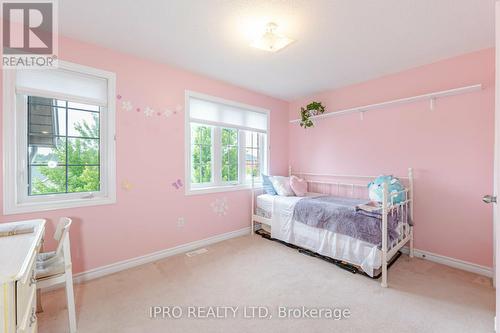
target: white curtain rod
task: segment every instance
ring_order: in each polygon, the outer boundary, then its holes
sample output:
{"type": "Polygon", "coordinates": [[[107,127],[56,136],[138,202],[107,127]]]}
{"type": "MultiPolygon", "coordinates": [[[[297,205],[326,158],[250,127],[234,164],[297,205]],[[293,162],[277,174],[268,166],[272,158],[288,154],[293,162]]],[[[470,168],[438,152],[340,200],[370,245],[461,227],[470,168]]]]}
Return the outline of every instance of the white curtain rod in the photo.
{"type": "MultiPolygon", "coordinates": [[[[398,99],[380,103],[373,104],[352,108],[336,111],[331,112],[315,116],[310,117],[310,119],[320,119],[329,117],[334,116],[342,115],[359,112],[362,116],[364,112],[375,109],[377,109],[388,106],[397,105],[415,102],[430,99],[430,109],[433,110],[434,109],[435,101],[438,98],[457,95],[481,90],[482,88],[482,84],[475,84],[477,85],[466,86],[458,88],[410,97],[398,99]]],[[[300,119],[290,120],[290,123],[296,123],[300,122],[300,119]]]]}

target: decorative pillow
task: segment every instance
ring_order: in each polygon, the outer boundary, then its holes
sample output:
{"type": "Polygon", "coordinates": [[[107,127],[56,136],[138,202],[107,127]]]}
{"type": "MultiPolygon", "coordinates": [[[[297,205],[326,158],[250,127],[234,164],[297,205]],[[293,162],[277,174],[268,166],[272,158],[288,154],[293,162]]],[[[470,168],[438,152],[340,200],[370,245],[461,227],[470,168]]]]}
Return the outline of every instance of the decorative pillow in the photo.
{"type": "MultiPolygon", "coordinates": [[[[383,175],[376,178],[376,179],[368,184],[369,194],[369,198],[373,201],[382,202],[383,198],[383,184],[386,183],[388,184],[388,192],[392,199],[392,203],[396,204],[401,202],[405,200],[405,195],[402,191],[406,188],[402,184],[399,179],[390,175],[383,175]]],[[[389,203],[391,203],[391,199],[389,197],[389,203]]]]}
{"type": "Polygon", "coordinates": [[[263,187],[266,194],[275,195],[277,195],[277,193],[271,181],[272,177],[267,175],[262,174],[263,183],[263,187]]]}
{"type": "Polygon", "coordinates": [[[283,196],[293,196],[295,195],[290,185],[290,181],[289,177],[277,176],[273,176],[271,179],[272,184],[278,195],[283,196]]]}
{"type": "Polygon", "coordinates": [[[290,179],[290,185],[292,189],[296,196],[302,197],[303,195],[304,197],[307,192],[307,183],[305,180],[295,176],[291,176],[290,179]]]}

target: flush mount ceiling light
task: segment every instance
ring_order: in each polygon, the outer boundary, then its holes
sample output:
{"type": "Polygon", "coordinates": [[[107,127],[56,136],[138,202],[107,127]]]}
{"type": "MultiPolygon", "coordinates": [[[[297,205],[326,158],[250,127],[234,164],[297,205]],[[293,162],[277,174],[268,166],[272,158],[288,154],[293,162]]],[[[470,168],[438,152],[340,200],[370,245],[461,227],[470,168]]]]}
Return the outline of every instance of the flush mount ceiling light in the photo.
{"type": "Polygon", "coordinates": [[[269,22],[266,27],[266,32],[260,37],[251,43],[250,46],[263,50],[271,52],[276,52],[284,48],[295,41],[287,37],[276,32],[278,25],[273,22],[269,22]]]}

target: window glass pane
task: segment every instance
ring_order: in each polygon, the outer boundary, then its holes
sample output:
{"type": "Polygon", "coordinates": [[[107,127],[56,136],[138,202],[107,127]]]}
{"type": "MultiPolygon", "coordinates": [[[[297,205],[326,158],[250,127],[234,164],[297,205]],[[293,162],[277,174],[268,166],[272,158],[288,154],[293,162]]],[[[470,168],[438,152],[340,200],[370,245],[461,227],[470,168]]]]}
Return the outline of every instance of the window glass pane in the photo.
{"type": "MultiPolygon", "coordinates": [[[[268,167],[268,157],[266,153],[268,148],[267,139],[267,134],[263,134],[261,133],[259,134],[260,138],[260,149],[259,154],[260,152],[260,158],[261,174],[263,173],[267,173],[269,172],[268,167]]],[[[259,180],[262,181],[262,179],[259,180]]]]}
{"type": "Polygon", "coordinates": [[[29,96],[28,98],[28,102],[31,107],[32,104],[41,105],[57,105],[57,100],[49,98],[33,96],[29,96]]]}
{"type": "Polygon", "coordinates": [[[192,144],[194,144],[211,145],[212,141],[212,127],[193,124],[191,126],[192,129],[191,134],[191,139],[192,144]]]}
{"type": "Polygon", "coordinates": [[[66,193],[66,167],[64,166],[51,167],[47,166],[30,166],[30,182],[29,187],[30,195],[50,194],[59,193],[66,193]]]}
{"type": "Polygon", "coordinates": [[[192,178],[192,183],[210,183],[212,180],[211,167],[211,163],[201,163],[197,162],[192,164],[192,168],[191,172],[192,178]]]}
{"type": "Polygon", "coordinates": [[[225,181],[232,181],[230,182],[238,181],[238,146],[227,146],[223,147],[222,154],[222,180],[225,181]]]}
{"type": "Polygon", "coordinates": [[[68,193],[81,192],[95,192],[100,190],[100,181],[99,166],[68,166],[68,193]]]}
{"type": "Polygon", "coordinates": [[[97,138],[99,137],[99,114],[94,112],[80,111],[69,109],[68,112],[68,134],[69,136],[97,138]]]}
{"type": "Polygon", "coordinates": [[[256,183],[261,181],[261,175],[265,170],[265,165],[266,161],[262,159],[265,158],[262,150],[265,146],[265,139],[266,135],[261,133],[255,132],[251,132],[247,131],[245,134],[246,143],[245,166],[245,177],[247,182],[251,182],[252,177],[256,183]]]}
{"type": "Polygon", "coordinates": [[[246,179],[250,181],[251,181],[252,177],[260,177],[259,149],[257,148],[246,148],[245,163],[245,167],[246,179]]]}
{"type": "Polygon", "coordinates": [[[99,106],[92,105],[86,104],[81,103],[71,102],[68,101],[68,108],[75,109],[79,109],[93,111],[99,112],[99,106]]]}
{"type": "Polygon", "coordinates": [[[231,129],[223,128],[221,132],[222,138],[222,144],[223,146],[230,145],[237,145],[238,143],[238,130],[234,129],[231,129]]]}
{"type": "Polygon", "coordinates": [[[239,158],[238,133],[238,129],[222,128],[221,131],[221,145],[222,143],[221,151],[222,155],[221,174],[222,181],[227,182],[238,182],[238,172],[239,158]]]}
{"type": "Polygon", "coordinates": [[[252,164],[254,165],[249,165],[247,169],[247,179],[251,181],[252,177],[254,178],[254,182],[256,182],[260,181],[261,172],[260,165],[261,164],[252,164]]]}
{"type": "Polygon", "coordinates": [[[212,127],[193,124],[191,126],[191,179],[192,183],[210,183],[212,180],[212,143],[213,131],[212,127]]]}
{"type": "Polygon", "coordinates": [[[45,134],[54,135],[54,122],[53,111],[54,107],[45,105],[33,104],[29,104],[29,125],[30,133],[45,134]]]}
{"type": "Polygon", "coordinates": [[[84,164],[99,164],[99,139],[88,139],[72,138],[68,138],[68,164],[70,165],[75,164],[79,165],[84,164]]]}
{"type": "MultiPolygon", "coordinates": [[[[65,109],[55,107],[41,104],[35,104],[32,98],[29,98],[28,113],[28,123],[29,143],[39,145],[53,146],[53,136],[60,135],[65,135],[65,128],[66,124],[65,117],[65,109]]],[[[45,99],[47,103],[51,103],[51,99],[45,99]]]]}
{"type": "Polygon", "coordinates": [[[226,182],[233,181],[237,181],[237,177],[236,179],[231,179],[230,176],[230,165],[224,165],[223,163],[221,172],[222,174],[222,180],[226,182]]]}
{"type": "Polygon", "coordinates": [[[202,175],[201,182],[203,183],[207,183],[212,181],[212,166],[211,162],[207,162],[207,163],[202,164],[202,175]]]}
{"type": "Polygon", "coordinates": [[[66,163],[66,139],[62,137],[54,137],[53,140],[54,144],[52,147],[32,145],[29,146],[29,160],[30,164],[42,164],[46,165],[55,166],[66,163]]]}
{"type": "Polygon", "coordinates": [[[82,108],[98,111],[100,107],[52,99],[29,96],[28,101],[29,120],[28,125],[28,166],[30,173],[28,194],[32,195],[96,191],[100,191],[100,160],[99,113],[72,109],[67,107],[82,108]]]}
{"type": "Polygon", "coordinates": [[[200,164],[201,162],[201,156],[202,146],[200,145],[192,145],[191,150],[191,163],[193,164],[197,163],[200,164]]]}
{"type": "Polygon", "coordinates": [[[55,109],[56,115],[56,123],[57,121],[56,128],[56,135],[60,135],[65,136],[66,134],[66,110],[63,108],[57,108],[55,109]]]}
{"type": "Polygon", "coordinates": [[[202,145],[201,148],[201,156],[200,161],[203,163],[207,163],[211,162],[211,157],[212,147],[207,145],[202,145]]]}
{"type": "MultiPolygon", "coordinates": [[[[36,114],[35,106],[30,105],[29,112],[29,126],[28,130],[31,135],[36,136],[40,136],[55,135],[62,136],[66,135],[66,112],[65,108],[46,107],[49,112],[43,119],[41,114],[36,114]],[[45,124],[40,122],[41,120],[45,120],[45,124]],[[51,124],[47,124],[48,121],[51,124]]],[[[30,142],[34,142],[31,139],[30,137],[30,142]]]]}
{"type": "Polygon", "coordinates": [[[246,146],[249,147],[258,147],[258,137],[259,133],[247,131],[245,132],[246,140],[246,146]]]}

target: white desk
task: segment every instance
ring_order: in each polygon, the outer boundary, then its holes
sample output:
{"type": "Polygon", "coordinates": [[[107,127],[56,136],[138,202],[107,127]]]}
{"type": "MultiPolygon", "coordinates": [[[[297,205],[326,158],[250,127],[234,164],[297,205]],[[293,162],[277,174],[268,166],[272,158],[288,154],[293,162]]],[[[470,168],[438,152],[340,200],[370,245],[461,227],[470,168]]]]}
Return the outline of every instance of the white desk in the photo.
{"type": "Polygon", "coordinates": [[[16,224],[21,225],[31,225],[35,227],[33,233],[15,235],[6,237],[0,237],[0,332],[9,333],[30,333],[37,332],[36,311],[36,282],[35,277],[36,257],[41,247],[46,221],[42,219],[30,220],[9,223],[0,225],[11,225],[16,224]]]}

